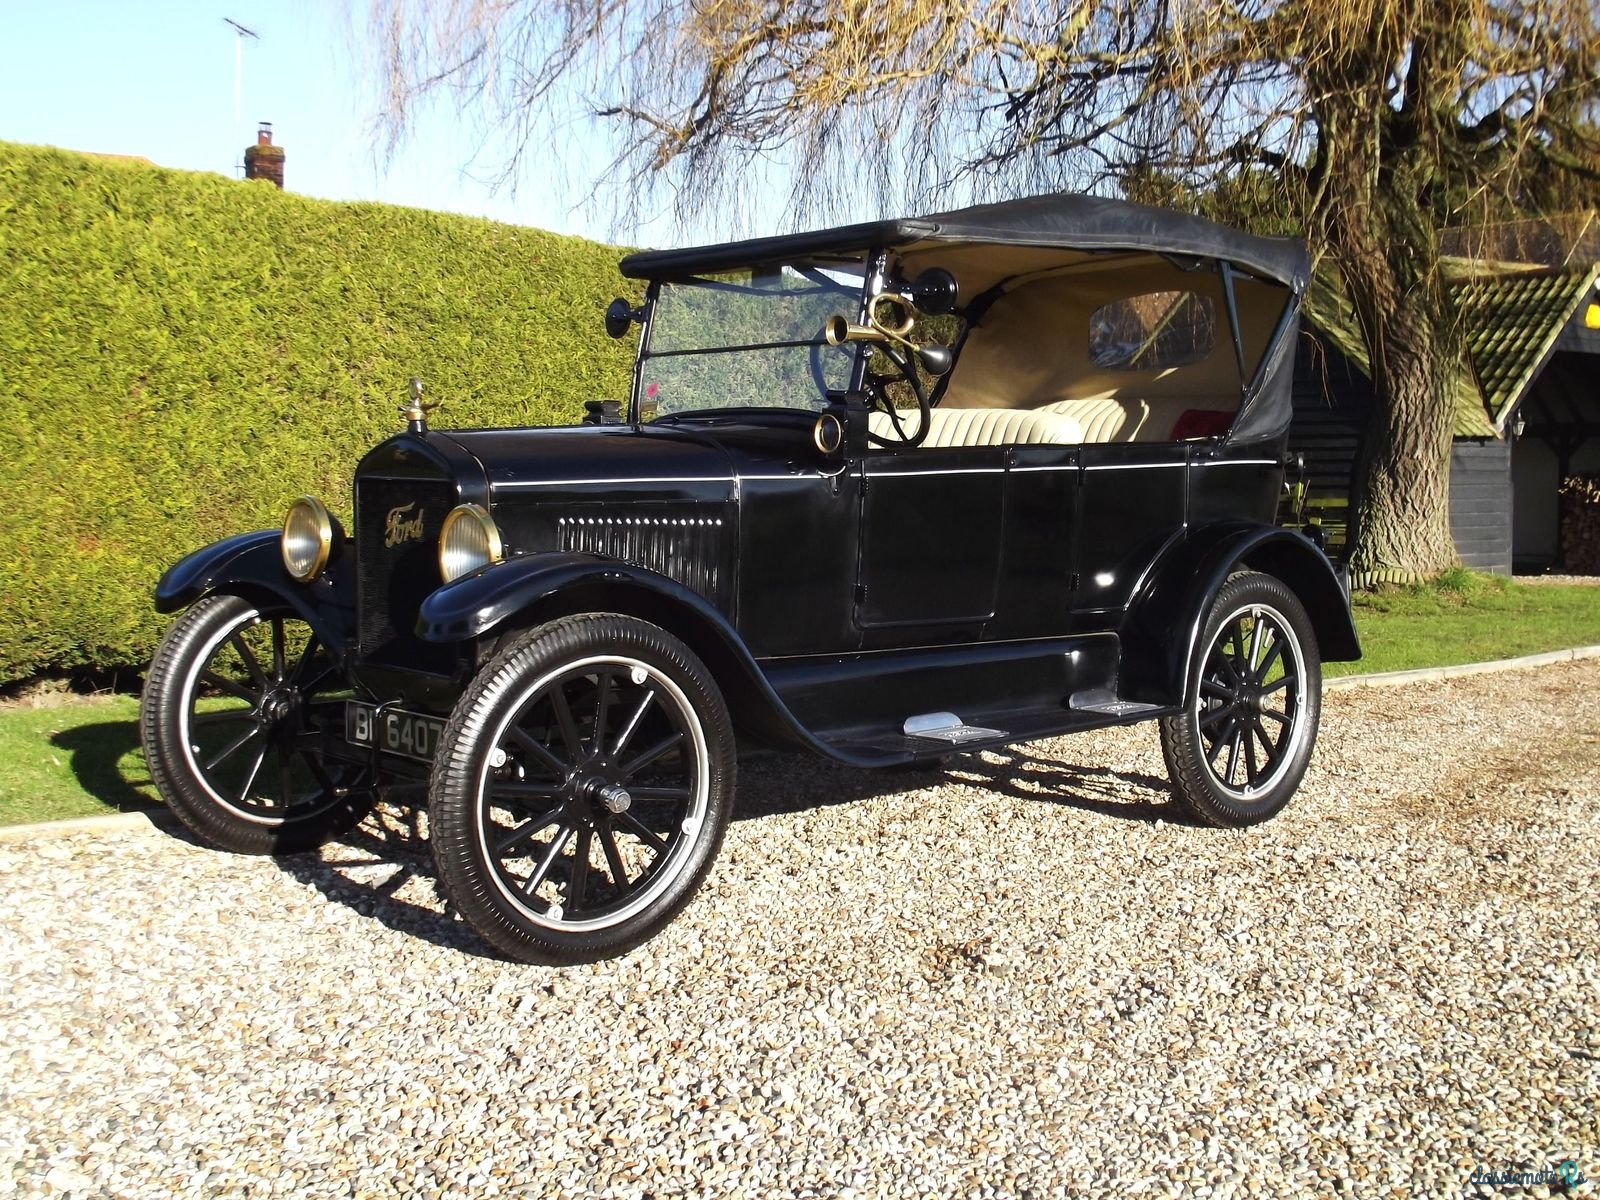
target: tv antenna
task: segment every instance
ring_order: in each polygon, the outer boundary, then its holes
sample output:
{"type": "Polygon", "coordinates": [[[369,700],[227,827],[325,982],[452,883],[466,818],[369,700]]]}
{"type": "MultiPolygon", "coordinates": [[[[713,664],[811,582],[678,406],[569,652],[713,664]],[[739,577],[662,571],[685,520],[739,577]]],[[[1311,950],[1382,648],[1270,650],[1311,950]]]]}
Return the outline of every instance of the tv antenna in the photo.
{"type": "Polygon", "coordinates": [[[260,40],[259,33],[230,18],[224,17],[223,21],[235,31],[236,40],[234,105],[234,122],[237,131],[241,118],[243,47],[246,37],[256,41],[260,40]]]}

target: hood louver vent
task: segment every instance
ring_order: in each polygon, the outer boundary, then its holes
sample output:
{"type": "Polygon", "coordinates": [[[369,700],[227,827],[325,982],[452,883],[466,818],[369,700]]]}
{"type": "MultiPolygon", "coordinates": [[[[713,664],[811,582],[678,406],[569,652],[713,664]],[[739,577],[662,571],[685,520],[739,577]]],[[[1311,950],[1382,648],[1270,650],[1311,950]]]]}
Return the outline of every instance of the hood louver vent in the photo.
{"type": "Polygon", "coordinates": [[[558,519],[559,547],[565,551],[591,553],[617,559],[656,572],[697,592],[720,609],[727,581],[726,550],[732,530],[722,515],[704,515],[703,508],[693,515],[660,511],[618,514],[614,509],[607,513],[566,515],[558,519]]]}

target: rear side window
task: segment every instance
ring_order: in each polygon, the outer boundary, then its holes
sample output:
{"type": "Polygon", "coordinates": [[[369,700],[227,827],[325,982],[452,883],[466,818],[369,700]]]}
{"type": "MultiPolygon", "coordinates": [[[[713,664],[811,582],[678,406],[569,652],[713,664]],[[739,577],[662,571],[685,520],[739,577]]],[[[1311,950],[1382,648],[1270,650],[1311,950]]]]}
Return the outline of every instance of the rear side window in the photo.
{"type": "Polygon", "coordinates": [[[1182,291],[1161,291],[1120,299],[1098,308],[1089,321],[1089,354],[1093,364],[1102,369],[1132,371],[1159,371],[1202,361],[1212,353],[1216,340],[1216,323],[1213,303],[1209,297],[1182,291]]]}

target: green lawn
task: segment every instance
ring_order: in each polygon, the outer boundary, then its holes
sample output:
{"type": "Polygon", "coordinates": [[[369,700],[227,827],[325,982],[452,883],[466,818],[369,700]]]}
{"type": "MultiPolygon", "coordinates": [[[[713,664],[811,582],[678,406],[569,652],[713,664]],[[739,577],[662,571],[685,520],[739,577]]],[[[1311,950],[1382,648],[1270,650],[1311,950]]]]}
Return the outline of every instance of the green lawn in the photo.
{"type": "Polygon", "coordinates": [[[1600,644],[1600,586],[1520,584],[1500,578],[1457,571],[1447,573],[1438,585],[1356,596],[1353,608],[1364,657],[1357,663],[1327,663],[1326,675],[1363,674],[1509,658],[1564,648],[1600,644]]]}
{"type": "MultiPolygon", "coordinates": [[[[1523,585],[1454,571],[1438,585],[1357,597],[1354,610],[1365,656],[1358,664],[1327,664],[1327,675],[1376,672],[1497,659],[1600,642],[1600,587],[1523,585]]],[[[124,695],[87,698],[63,697],[55,707],[0,706],[0,824],[16,824],[151,807],[157,800],[138,748],[136,699],[124,695]]]]}
{"type": "Polygon", "coordinates": [[[0,824],[18,824],[150,807],[158,802],[138,747],[136,698],[124,696],[64,697],[55,707],[35,708],[12,706],[0,708],[0,824]]]}

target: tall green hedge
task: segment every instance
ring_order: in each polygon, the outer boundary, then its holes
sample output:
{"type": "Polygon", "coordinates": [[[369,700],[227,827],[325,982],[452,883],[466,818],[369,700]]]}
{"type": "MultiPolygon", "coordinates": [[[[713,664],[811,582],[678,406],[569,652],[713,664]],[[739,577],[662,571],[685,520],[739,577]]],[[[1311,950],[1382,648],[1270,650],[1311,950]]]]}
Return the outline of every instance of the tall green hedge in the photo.
{"type": "Polygon", "coordinates": [[[625,395],[630,349],[603,335],[604,304],[623,287],[615,248],[529,229],[393,206],[316,201],[250,182],[0,142],[0,498],[0,683],[48,670],[141,664],[166,621],[151,610],[151,587],[165,566],[190,549],[237,531],[275,526],[294,495],[315,492],[348,518],[352,467],[366,448],[398,428],[409,375],[424,378],[437,426],[570,423],[581,416],[583,399],[625,395]]]}

